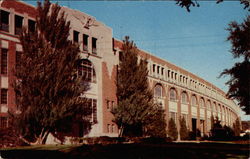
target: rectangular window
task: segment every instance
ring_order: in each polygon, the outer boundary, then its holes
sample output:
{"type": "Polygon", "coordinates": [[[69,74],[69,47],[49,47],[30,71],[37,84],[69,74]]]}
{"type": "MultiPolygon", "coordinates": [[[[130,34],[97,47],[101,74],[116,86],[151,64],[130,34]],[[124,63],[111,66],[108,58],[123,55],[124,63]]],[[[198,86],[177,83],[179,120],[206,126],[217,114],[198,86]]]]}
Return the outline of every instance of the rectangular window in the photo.
{"type": "Polygon", "coordinates": [[[16,71],[17,73],[20,69],[20,63],[21,53],[23,52],[16,51],[16,71]]]}
{"type": "Polygon", "coordinates": [[[97,100],[95,99],[93,99],[92,108],[93,112],[92,110],[93,114],[93,123],[97,123],[97,100]]]}
{"type": "Polygon", "coordinates": [[[0,30],[4,31],[9,32],[9,13],[5,11],[1,10],[0,13],[0,30]]]}
{"type": "Polygon", "coordinates": [[[22,32],[23,21],[23,17],[16,15],[15,16],[15,35],[20,35],[22,32]]]}
{"type": "Polygon", "coordinates": [[[2,129],[7,128],[7,117],[0,117],[0,128],[2,129]]]}
{"type": "Polygon", "coordinates": [[[155,67],[156,67],[154,63],[153,65],[153,72],[155,72],[155,67]]]}
{"type": "Polygon", "coordinates": [[[157,66],[157,74],[159,74],[160,70],[160,66],[157,66]]]}
{"type": "Polygon", "coordinates": [[[78,43],[79,41],[79,32],[78,32],[74,30],[73,33],[73,42],[74,42],[78,43]]]}
{"type": "Polygon", "coordinates": [[[84,34],[83,35],[83,51],[88,51],[88,35],[84,34]]]}
{"type": "Polygon", "coordinates": [[[175,122],[176,124],[176,113],[174,112],[170,112],[170,118],[172,118],[175,122]]]}
{"type": "Polygon", "coordinates": [[[112,133],[114,133],[115,129],[114,123],[113,125],[112,123],[111,132],[112,133]]]}
{"type": "Polygon", "coordinates": [[[107,132],[110,133],[110,124],[107,124],[107,132]]]}
{"type": "Polygon", "coordinates": [[[113,110],[115,106],[115,102],[113,101],[112,100],[111,109],[112,110],[113,110]]]}
{"type": "Polygon", "coordinates": [[[106,103],[107,103],[107,110],[110,110],[110,101],[108,99],[106,103]]]}
{"type": "Polygon", "coordinates": [[[8,54],[8,50],[6,49],[2,49],[1,52],[1,74],[7,74],[7,64],[8,54]]]}
{"type": "Polygon", "coordinates": [[[92,38],[92,53],[96,54],[97,52],[97,39],[96,38],[92,38]]]}
{"type": "Polygon", "coordinates": [[[8,90],[6,89],[1,89],[1,104],[7,104],[7,94],[8,90]]]}
{"type": "Polygon", "coordinates": [[[35,32],[35,28],[36,22],[34,20],[30,20],[29,18],[28,23],[28,28],[30,32],[35,32]]]}
{"type": "Polygon", "coordinates": [[[164,68],[162,68],[161,71],[161,75],[165,74],[164,73],[164,68]]]}

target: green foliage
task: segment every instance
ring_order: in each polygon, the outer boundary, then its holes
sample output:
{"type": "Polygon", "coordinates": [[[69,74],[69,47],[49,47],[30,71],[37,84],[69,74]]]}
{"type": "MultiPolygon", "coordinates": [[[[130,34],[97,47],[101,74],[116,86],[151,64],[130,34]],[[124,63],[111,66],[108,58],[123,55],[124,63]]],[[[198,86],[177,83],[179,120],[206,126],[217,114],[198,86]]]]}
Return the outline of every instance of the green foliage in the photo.
{"type": "Polygon", "coordinates": [[[79,58],[79,46],[68,39],[70,27],[70,23],[65,20],[64,13],[60,11],[60,6],[56,5],[51,5],[49,1],[45,0],[43,5],[38,2],[35,33],[25,29],[20,37],[20,41],[23,47],[23,51],[20,58],[20,64],[15,73],[17,80],[13,82],[16,95],[17,107],[20,111],[15,116],[20,132],[28,140],[40,143],[44,143],[49,132],[71,131],[71,125],[74,120],[83,120],[88,126],[90,123],[86,118],[82,119],[82,116],[86,116],[91,114],[91,110],[87,109],[85,99],[80,97],[88,88],[88,83],[80,81],[82,80],[77,77],[77,66],[79,58]]]}
{"type": "Polygon", "coordinates": [[[229,75],[231,79],[226,83],[229,87],[229,89],[227,95],[231,98],[236,99],[239,103],[239,104],[242,109],[246,114],[250,114],[250,81],[250,35],[250,16],[248,16],[245,21],[241,24],[239,24],[236,22],[230,22],[228,30],[230,34],[227,41],[231,41],[232,47],[231,51],[235,59],[236,58],[242,57],[245,59],[241,62],[237,62],[233,67],[229,69],[225,69],[221,74],[220,76],[227,75],[229,75]]]}
{"type": "Polygon", "coordinates": [[[151,124],[157,122],[152,122],[156,119],[160,118],[156,116],[163,111],[159,111],[158,106],[154,104],[152,92],[148,87],[148,81],[147,74],[148,76],[147,64],[147,60],[144,59],[138,60],[138,50],[133,42],[129,41],[129,37],[125,37],[124,43],[123,44],[121,57],[119,66],[117,82],[117,89],[118,105],[112,112],[114,115],[114,121],[120,129],[120,136],[142,136],[146,125],[151,122],[151,124]]]}
{"type": "MultiPolygon", "coordinates": [[[[188,12],[190,12],[190,8],[191,6],[195,7],[199,7],[200,6],[198,2],[196,1],[198,0],[175,0],[177,5],[178,5],[183,8],[184,7],[186,8],[188,12]]],[[[240,3],[244,5],[244,9],[248,9],[250,12],[250,4],[249,0],[240,0],[240,3]]],[[[217,4],[223,2],[223,0],[216,0],[216,2],[217,4]]]]}
{"type": "Polygon", "coordinates": [[[171,117],[168,124],[168,131],[167,132],[168,136],[174,140],[177,140],[178,136],[178,133],[177,128],[175,122],[171,117]]]}
{"type": "Polygon", "coordinates": [[[181,140],[187,140],[189,135],[188,132],[187,126],[186,125],[186,121],[184,117],[181,117],[180,120],[180,136],[181,140]]]}

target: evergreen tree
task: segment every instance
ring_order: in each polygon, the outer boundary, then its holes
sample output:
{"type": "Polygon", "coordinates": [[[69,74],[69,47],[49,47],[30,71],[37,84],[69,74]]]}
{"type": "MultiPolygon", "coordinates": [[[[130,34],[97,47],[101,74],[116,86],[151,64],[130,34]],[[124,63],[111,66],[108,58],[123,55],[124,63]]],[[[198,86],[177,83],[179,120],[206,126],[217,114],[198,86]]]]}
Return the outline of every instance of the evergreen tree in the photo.
{"type": "Polygon", "coordinates": [[[188,130],[186,125],[186,121],[184,117],[181,117],[180,120],[180,136],[181,140],[187,140],[189,135],[188,130]]]}
{"type": "Polygon", "coordinates": [[[147,76],[148,74],[147,65],[147,61],[144,59],[138,60],[138,50],[133,42],[129,41],[129,37],[125,37],[122,48],[122,52],[119,66],[117,82],[117,89],[118,105],[113,111],[114,117],[114,121],[118,126],[120,130],[120,136],[141,136],[144,134],[145,126],[152,120],[156,119],[156,115],[159,111],[158,105],[154,104],[152,92],[148,87],[148,80],[147,76]]]}
{"type": "Polygon", "coordinates": [[[242,24],[238,24],[237,22],[230,22],[228,30],[230,34],[228,38],[228,41],[230,41],[232,45],[231,53],[233,54],[234,58],[238,58],[242,57],[244,61],[240,62],[237,62],[233,67],[229,69],[225,69],[221,74],[221,76],[226,75],[228,75],[232,78],[225,84],[229,85],[229,89],[227,94],[230,98],[234,98],[238,101],[241,108],[246,114],[250,114],[250,81],[250,14],[242,24]]]}
{"type": "Polygon", "coordinates": [[[176,140],[178,137],[178,133],[177,128],[175,122],[173,118],[170,118],[168,125],[168,133],[167,131],[168,136],[174,140],[176,140]]]}
{"type": "Polygon", "coordinates": [[[45,143],[47,137],[49,133],[53,133],[71,131],[71,125],[74,120],[80,120],[89,126],[92,123],[84,116],[88,116],[91,114],[91,110],[87,108],[86,99],[80,97],[88,88],[88,83],[77,77],[77,69],[79,57],[79,46],[68,39],[70,27],[70,23],[66,22],[64,13],[60,11],[60,6],[51,4],[49,0],[45,0],[43,5],[39,2],[38,2],[36,22],[36,27],[34,32],[25,29],[20,37],[20,41],[23,47],[23,51],[19,60],[19,65],[15,72],[15,75],[17,79],[13,84],[16,95],[17,107],[20,110],[14,116],[20,131],[21,137],[24,141],[35,144],[45,143]]]}

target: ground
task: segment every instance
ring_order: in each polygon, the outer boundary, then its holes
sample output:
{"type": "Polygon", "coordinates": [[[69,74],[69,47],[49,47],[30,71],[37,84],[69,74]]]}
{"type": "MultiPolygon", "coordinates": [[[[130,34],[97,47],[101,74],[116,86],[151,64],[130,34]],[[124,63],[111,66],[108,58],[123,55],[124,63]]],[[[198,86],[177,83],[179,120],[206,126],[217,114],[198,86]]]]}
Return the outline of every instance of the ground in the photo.
{"type": "Polygon", "coordinates": [[[154,144],[124,144],[94,145],[78,145],[73,146],[65,145],[50,145],[40,146],[24,147],[4,149],[1,150],[1,156],[6,159],[53,159],[57,158],[64,159],[80,159],[84,158],[91,159],[150,159],[202,159],[210,158],[244,159],[248,159],[249,155],[249,144],[238,144],[220,143],[216,143],[176,143],[154,144]]]}

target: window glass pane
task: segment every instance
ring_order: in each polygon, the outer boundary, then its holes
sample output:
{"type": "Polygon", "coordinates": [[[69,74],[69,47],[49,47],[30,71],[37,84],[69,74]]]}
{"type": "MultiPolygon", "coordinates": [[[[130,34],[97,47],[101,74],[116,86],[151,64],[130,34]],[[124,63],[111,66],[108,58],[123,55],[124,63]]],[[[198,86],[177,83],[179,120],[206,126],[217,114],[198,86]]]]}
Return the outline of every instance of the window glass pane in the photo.
{"type": "Polygon", "coordinates": [[[1,74],[7,74],[7,60],[8,56],[7,58],[8,54],[8,50],[6,49],[2,49],[1,52],[1,74]]]}

